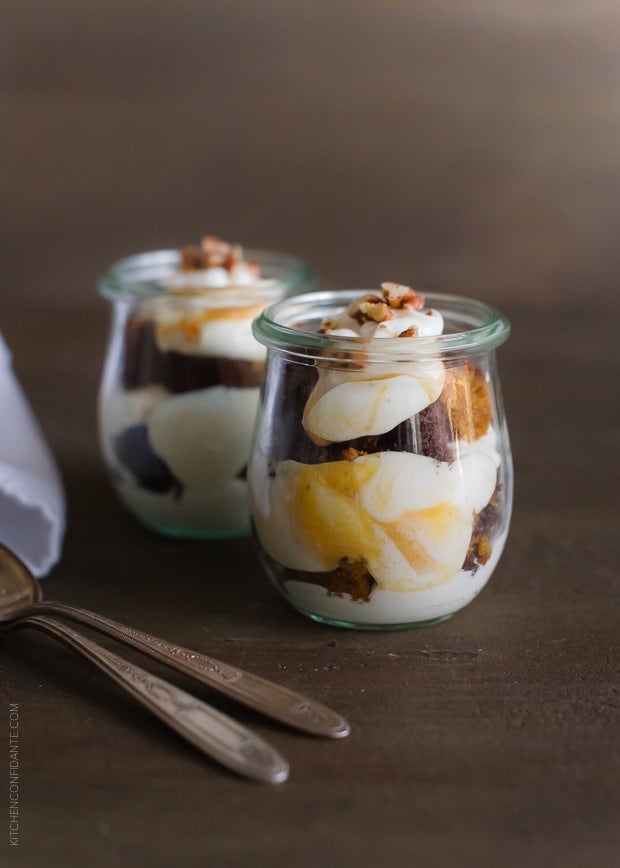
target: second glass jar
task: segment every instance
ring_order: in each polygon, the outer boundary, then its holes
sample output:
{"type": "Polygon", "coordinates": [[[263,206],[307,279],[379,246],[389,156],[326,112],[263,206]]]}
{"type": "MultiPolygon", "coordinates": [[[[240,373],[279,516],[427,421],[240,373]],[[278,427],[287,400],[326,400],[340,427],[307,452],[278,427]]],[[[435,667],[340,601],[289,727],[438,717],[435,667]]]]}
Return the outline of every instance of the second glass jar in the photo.
{"type": "Polygon", "coordinates": [[[248,261],[260,263],[261,279],[245,285],[195,286],[179,270],[182,254],[179,250],[162,250],[130,257],[115,264],[100,280],[100,290],[113,304],[112,326],[99,397],[100,439],[105,460],[117,493],[132,513],[149,528],[170,536],[197,538],[230,538],[248,535],[250,528],[246,483],[246,467],[264,367],[265,349],[252,337],[251,322],[267,305],[288,294],[311,287],[315,276],[301,261],[285,255],[261,251],[247,251],[248,261]]]}

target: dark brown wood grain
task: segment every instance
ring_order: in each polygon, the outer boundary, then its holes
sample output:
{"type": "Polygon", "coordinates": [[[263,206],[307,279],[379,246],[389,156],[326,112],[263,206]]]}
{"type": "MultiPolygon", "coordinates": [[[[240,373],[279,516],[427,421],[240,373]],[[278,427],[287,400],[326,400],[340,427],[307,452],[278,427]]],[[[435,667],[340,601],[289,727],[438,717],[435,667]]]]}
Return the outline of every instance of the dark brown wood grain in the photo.
{"type": "Polygon", "coordinates": [[[20,703],[21,846],[9,849],[2,801],[0,812],[0,862],[25,868],[219,866],[494,868],[611,868],[618,864],[619,467],[617,234],[620,181],[617,99],[619,13],[615,3],[518,4],[332,3],[81,3],[13,4],[3,31],[3,240],[0,326],[14,352],[15,366],[60,463],[68,494],[68,529],[62,562],[44,582],[46,596],[84,605],[306,691],[345,712],[354,727],[350,739],[330,744],[293,734],[200,690],[270,739],[291,759],[292,779],[278,790],[245,783],[202,759],[83,662],[50,639],[24,631],[0,639],[0,729],[4,730],[10,703],[20,703]],[[449,622],[422,631],[376,634],[319,627],[292,612],[271,590],[249,543],[181,543],[152,536],[121,509],[105,477],[97,446],[95,403],[110,313],[93,284],[111,259],[139,250],[194,241],[204,232],[306,255],[319,269],[325,286],[371,286],[390,278],[478,296],[499,306],[513,321],[513,336],[498,354],[515,457],[516,495],[511,535],[496,574],[476,602],[449,622]]]}

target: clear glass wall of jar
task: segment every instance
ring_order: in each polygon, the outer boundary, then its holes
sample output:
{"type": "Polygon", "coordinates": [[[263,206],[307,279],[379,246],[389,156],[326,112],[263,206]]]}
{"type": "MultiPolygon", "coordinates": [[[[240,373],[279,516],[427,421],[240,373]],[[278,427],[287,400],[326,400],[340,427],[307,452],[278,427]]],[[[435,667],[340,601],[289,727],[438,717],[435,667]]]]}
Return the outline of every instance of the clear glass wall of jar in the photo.
{"type": "Polygon", "coordinates": [[[269,304],[290,293],[312,287],[314,275],[301,261],[281,254],[246,250],[247,259],[260,263],[261,279],[249,285],[199,288],[179,282],[180,250],[164,250],[136,255],[118,262],[98,281],[101,293],[113,303],[112,325],[99,395],[100,438],[103,454],[114,485],[122,501],[147,527],[167,535],[196,538],[229,538],[247,535],[250,529],[247,499],[246,472],[252,431],[264,369],[265,349],[252,337],[251,321],[269,304]]]}
{"type": "Polygon", "coordinates": [[[360,629],[392,629],[431,624],[447,618],[472,601],[488,581],[499,560],[507,536],[512,504],[512,463],[494,351],[509,335],[509,324],[501,314],[480,302],[464,298],[429,294],[426,302],[444,316],[444,333],[439,336],[368,340],[317,333],[320,322],[340,312],[361,295],[359,291],[332,291],[297,296],[268,307],[253,325],[256,338],[268,347],[266,379],[249,469],[251,511],[263,563],[275,586],[295,609],[319,622],[360,629]],[[320,406],[328,430],[314,437],[309,422],[320,406]]]}

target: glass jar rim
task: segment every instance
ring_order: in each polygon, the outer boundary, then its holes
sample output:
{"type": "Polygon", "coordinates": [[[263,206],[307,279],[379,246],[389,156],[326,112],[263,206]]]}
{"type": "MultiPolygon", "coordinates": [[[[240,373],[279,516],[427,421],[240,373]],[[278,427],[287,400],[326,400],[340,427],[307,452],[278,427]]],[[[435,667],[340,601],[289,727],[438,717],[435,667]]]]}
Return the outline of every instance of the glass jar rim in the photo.
{"type": "MultiPolygon", "coordinates": [[[[100,293],[108,299],[133,298],[139,299],[192,296],[201,295],[194,290],[186,293],[182,290],[168,288],[159,282],[177,273],[181,258],[181,249],[172,248],[137,253],[114,262],[97,282],[100,293]]],[[[290,294],[316,282],[316,275],[313,269],[299,258],[279,252],[244,248],[244,260],[260,262],[264,283],[256,285],[257,294],[274,299],[284,294],[290,294]]],[[[238,287],[246,293],[253,288],[251,284],[238,287]]],[[[215,292],[220,288],[214,287],[208,291],[215,292]]]]}
{"type": "Polygon", "coordinates": [[[363,295],[377,290],[346,289],[309,292],[288,297],[269,306],[254,320],[253,331],[255,338],[267,347],[284,351],[288,354],[301,356],[316,355],[326,360],[342,361],[342,354],[363,351],[368,361],[408,360],[450,356],[454,358],[474,352],[488,352],[500,345],[508,338],[511,328],[508,319],[495,308],[469,297],[429,292],[425,293],[426,305],[440,311],[445,319],[458,314],[467,327],[437,336],[411,336],[404,341],[400,337],[373,339],[354,336],[335,336],[301,328],[293,324],[314,309],[316,321],[335,314],[363,295]]]}

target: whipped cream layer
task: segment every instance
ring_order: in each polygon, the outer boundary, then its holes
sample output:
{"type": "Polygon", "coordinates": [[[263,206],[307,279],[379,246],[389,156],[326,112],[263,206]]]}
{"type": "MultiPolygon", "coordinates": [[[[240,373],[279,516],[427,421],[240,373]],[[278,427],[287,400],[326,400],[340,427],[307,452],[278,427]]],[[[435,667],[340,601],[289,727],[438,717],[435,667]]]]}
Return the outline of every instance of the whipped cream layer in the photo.
{"type": "Polygon", "coordinates": [[[122,500],[147,524],[174,532],[176,528],[201,537],[206,527],[214,536],[246,534],[250,531],[246,481],[239,477],[248,460],[252,430],[259,399],[259,389],[216,386],[176,395],[157,385],[129,391],[114,390],[101,395],[99,407],[102,446],[109,465],[121,471],[117,483],[122,500]],[[145,426],[150,450],[161,460],[182,486],[180,491],[157,492],[145,488],[114,452],[115,438],[135,426],[145,426]]]}
{"type": "Polygon", "coordinates": [[[308,466],[288,459],[269,471],[267,462],[254,462],[251,471],[251,490],[257,534],[267,554],[284,567],[302,571],[321,572],[334,570],[342,558],[364,561],[380,589],[391,591],[416,591],[448,582],[459,572],[466,558],[475,517],[489,502],[496,487],[497,469],[492,457],[482,451],[464,455],[459,462],[439,462],[422,455],[403,452],[385,452],[362,456],[352,461],[338,461],[308,466]]]}
{"type": "Polygon", "coordinates": [[[368,601],[355,601],[346,596],[336,595],[315,584],[293,580],[285,580],[283,584],[284,593],[294,607],[305,613],[336,621],[367,626],[394,625],[426,622],[452,615],[467,605],[479,594],[490,578],[501,556],[506,540],[506,532],[495,538],[491,557],[485,564],[478,566],[475,572],[460,570],[446,583],[419,590],[394,593],[376,587],[368,601]]]}
{"type": "MultiPolygon", "coordinates": [[[[440,361],[420,360],[369,363],[364,360],[364,344],[376,339],[399,338],[403,343],[398,352],[407,352],[407,343],[418,337],[441,336],[444,326],[442,314],[434,309],[423,310],[424,298],[408,287],[384,282],[381,296],[364,295],[337,316],[324,319],[319,332],[332,336],[357,338],[360,344],[352,346],[350,356],[340,362],[317,362],[318,379],[304,410],[303,425],[310,438],[318,445],[383,434],[433,403],[441,394],[445,378],[444,366],[440,361]]],[[[413,355],[414,343],[409,344],[413,355]]]]}
{"type": "Polygon", "coordinates": [[[204,297],[176,299],[168,298],[149,303],[143,307],[142,315],[152,320],[155,326],[155,341],[160,352],[175,351],[190,356],[205,356],[240,359],[250,361],[260,361],[265,358],[266,350],[252,335],[252,322],[268,304],[270,299],[246,293],[239,294],[235,291],[228,298],[220,297],[207,301],[204,297]]]}
{"type": "Polygon", "coordinates": [[[219,486],[240,473],[247,463],[253,426],[259,399],[259,388],[232,388],[217,386],[176,395],[172,395],[160,387],[153,386],[129,392],[112,392],[100,400],[101,431],[106,453],[111,454],[110,445],[115,434],[137,424],[145,424],[149,443],[157,456],[162,459],[186,490],[206,486],[219,486]]]}
{"type": "Polygon", "coordinates": [[[238,474],[247,463],[253,426],[259,399],[259,388],[231,388],[216,386],[169,397],[159,403],[149,415],[147,424],[148,436],[155,452],[167,465],[188,492],[197,487],[219,487],[238,474]]]}

